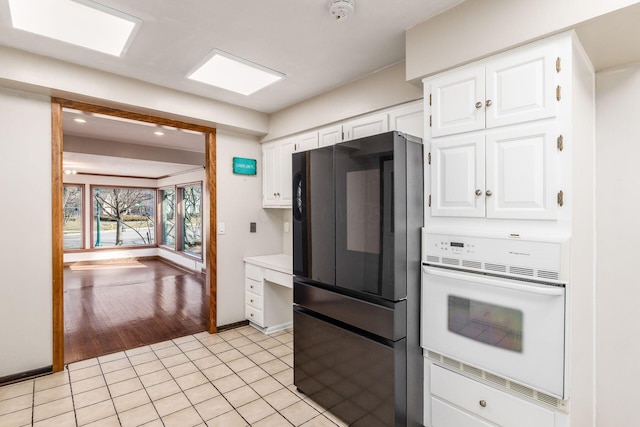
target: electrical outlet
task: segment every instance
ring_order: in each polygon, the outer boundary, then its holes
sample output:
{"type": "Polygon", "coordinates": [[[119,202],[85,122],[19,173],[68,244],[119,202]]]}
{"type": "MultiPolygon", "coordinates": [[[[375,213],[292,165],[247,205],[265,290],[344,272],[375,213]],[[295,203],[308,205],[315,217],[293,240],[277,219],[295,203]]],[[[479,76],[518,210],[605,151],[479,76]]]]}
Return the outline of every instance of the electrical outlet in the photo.
{"type": "Polygon", "coordinates": [[[220,235],[224,235],[226,232],[225,227],[225,223],[223,222],[218,222],[217,227],[217,233],[220,235]]]}

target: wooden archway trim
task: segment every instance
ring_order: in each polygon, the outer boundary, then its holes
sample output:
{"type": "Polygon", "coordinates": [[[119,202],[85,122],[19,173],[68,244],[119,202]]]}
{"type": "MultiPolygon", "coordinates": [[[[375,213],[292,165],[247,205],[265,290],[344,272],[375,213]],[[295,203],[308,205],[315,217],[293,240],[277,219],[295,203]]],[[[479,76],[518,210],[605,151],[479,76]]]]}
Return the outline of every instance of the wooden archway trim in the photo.
{"type": "Polygon", "coordinates": [[[206,269],[210,296],[208,328],[209,333],[217,333],[217,265],[216,260],[217,250],[216,207],[216,129],[210,127],[118,109],[58,98],[52,98],[52,210],[52,287],[53,321],[53,357],[52,366],[54,373],[64,369],[64,257],[62,212],[63,208],[62,198],[63,188],[63,142],[62,109],[68,108],[91,113],[102,114],[200,132],[205,135],[205,181],[209,196],[209,222],[205,224],[206,240],[206,269]]]}

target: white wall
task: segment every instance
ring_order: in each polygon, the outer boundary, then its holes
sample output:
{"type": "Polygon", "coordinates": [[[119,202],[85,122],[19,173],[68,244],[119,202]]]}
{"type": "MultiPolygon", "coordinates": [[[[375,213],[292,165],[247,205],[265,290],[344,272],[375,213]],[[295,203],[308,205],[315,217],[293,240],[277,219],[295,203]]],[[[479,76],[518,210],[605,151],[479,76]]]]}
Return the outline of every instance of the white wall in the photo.
{"type": "Polygon", "coordinates": [[[640,377],[640,321],[635,317],[640,299],[640,281],[637,268],[639,250],[636,243],[640,240],[639,214],[640,210],[640,199],[636,196],[640,182],[638,175],[638,160],[640,156],[640,64],[632,64],[621,68],[598,73],[596,80],[597,118],[597,169],[597,239],[596,376],[597,426],[630,426],[638,424],[638,394],[637,382],[640,377]]]}
{"type": "Polygon", "coordinates": [[[244,320],[244,270],[243,257],[281,253],[283,246],[282,223],[282,213],[279,209],[262,209],[262,170],[261,147],[256,138],[224,131],[217,131],[217,221],[225,223],[225,235],[217,235],[218,295],[218,324],[223,325],[244,320]],[[252,158],[257,160],[257,175],[253,176],[232,174],[232,157],[252,158]],[[256,222],[257,233],[250,233],[250,222],[256,222]]]}
{"type": "Polygon", "coordinates": [[[3,225],[0,255],[0,377],[41,368],[52,365],[52,249],[51,192],[51,106],[48,98],[0,89],[0,198],[4,207],[0,211],[0,221],[3,225]]]}
{"type": "Polygon", "coordinates": [[[507,1],[485,0],[468,1],[408,30],[406,36],[406,46],[407,80],[417,79],[527,42],[566,29],[600,15],[637,3],[635,0],[539,0],[535,1],[519,0],[507,1]]]}
{"type": "Polygon", "coordinates": [[[270,140],[324,125],[421,98],[423,94],[421,85],[413,85],[405,82],[405,63],[403,62],[376,72],[285,109],[271,115],[269,126],[269,134],[263,140],[270,140]]]}

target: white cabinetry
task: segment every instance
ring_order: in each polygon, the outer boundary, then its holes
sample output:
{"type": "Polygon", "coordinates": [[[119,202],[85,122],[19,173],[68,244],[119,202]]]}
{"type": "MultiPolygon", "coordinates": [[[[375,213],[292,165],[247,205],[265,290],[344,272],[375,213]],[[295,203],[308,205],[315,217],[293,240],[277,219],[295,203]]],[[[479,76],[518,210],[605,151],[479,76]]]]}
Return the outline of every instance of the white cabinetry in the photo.
{"type": "Polygon", "coordinates": [[[555,427],[555,416],[554,411],[532,403],[436,365],[431,365],[430,379],[431,397],[431,424],[435,427],[481,427],[497,425],[504,427],[555,427]]]}
{"type": "Polygon", "coordinates": [[[555,219],[557,211],[558,186],[556,181],[557,145],[558,133],[553,123],[511,127],[484,133],[480,132],[434,139],[431,145],[431,180],[432,188],[431,215],[438,216],[537,219],[555,219]]]}
{"type": "Polygon", "coordinates": [[[343,123],[342,127],[344,134],[344,140],[351,140],[386,132],[389,130],[389,121],[387,112],[382,113],[373,114],[343,123]]]}
{"type": "Polygon", "coordinates": [[[312,131],[297,135],[294,138],[294,147],[293,152],[298,152],[307,151],[318,147],[318,131],[312,131]]]}
{"type": "Polygon", "coordinates": [[[255,327],[266,333],[270,333],[290,327],[292,323],[292,258],[288,254],[273,255],[244,258],[245,266],[245,317],[255,327]]]}
{"type": "Polygon", "coordinates": [[[558,87],[556,62],[557,56],[555,45],[549,44],[517,52],[479,65],[448,72],[428,82],[431,87],[431,136],[436,137],[529,121],[553,117],[557,114],[557,97],[561,96],[561,91],[558,87]]]}
{"type": "Polygon", "coordinates": [[[423,101],[422,100],[402,106],[394,108],[389,111],[389,130],[396,130],[400,132],[421,138],[424,136],[424,116],[423,101]]]}
{"type": "Polygon", "coordinates": [[[319,143],[319,147],[331,146],[343,141],[342,140],[342,125],[334,125],[319,129],[318,134],[319,143]]]}
{"type": "Polygon", "coordinates": [[[562,184],[557,174],[562,138],[562,128],[567,126],[567,118],[562,117],[560,103],[562,99],[560,45],[550,40],[520,49],[424,80],[430,126],[426,136],[431,144],[430,161],[430,214],[434,217],[463,217],[536,220],[554,220],[558,218],[558,208],[563,202],[562,184]]]}
{"type": "Polygon", "coordinates": [[[290,208],[292,197],[291,179],[292,171],[292,161],[291,156],[293,152],[294,142],[292,138],[288,138],[282,140],[266,143],[262,146],[263,160],[263,207],[290,208]]]}

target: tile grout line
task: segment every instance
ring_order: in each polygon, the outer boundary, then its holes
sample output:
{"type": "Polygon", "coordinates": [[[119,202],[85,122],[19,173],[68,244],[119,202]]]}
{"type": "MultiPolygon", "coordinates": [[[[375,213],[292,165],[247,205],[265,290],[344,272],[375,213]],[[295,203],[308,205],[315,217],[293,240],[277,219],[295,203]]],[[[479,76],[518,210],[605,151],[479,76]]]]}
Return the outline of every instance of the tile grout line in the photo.
{"type": "Polygon", "coordinates": [[[78,427],[78,422],[76,410],[75,406],[75,402],[73,390],[73,387],[69,368],[67,363],[67,365],[64,365],[64,369],[66,370],[68,379],[69,381],[69,387],[71,396],[74,418],[76,427],[78,427]]]}
{"type": "Polygon", "coordinates": [[[36,382],[34,378],[33,382],[32,393],[32,403],[31,420],[31,424],[33,427],[35,420],[35,390],[36,382]]]}
{"type": "MultiPolygon", "coordinates": [[[[97,362],[104,380],[106,389],[115,412],[118,422],[119,425],[122,426],[122,423],[120,419],[119,413],[115,407],[114,399],[111,393],[111,391],[108,384],[102,367],[102,363],[100,362],[99,357],[95,357],[97,362]]],[[[128,360],[128,356],[124,350],[123,353],[127,359],[128,360]]],[[[95,403],[91,405],[95,405],[97,403],[95,403]]],[[[100,420],[96,420],[95,422],[99,421],[100,420]]],[[[107,418],[103,418],[103,419],[107,419],[108,417],[107,418]]],[[[93,389],[96,390],[98,389],[93,389]]]]}
{"type": "MultiPolygon", "coordinates": [[[[158,420],[162,423],[163,427],[165,425],[163,420],[154,404],[153,405],[153,400],[149,394],[145,385],[142,381],[135,367],[131,362],[129,355],[124,351],[123,351],[133,370],[136,376],[135,376],[140,382],[145,393],[149,399],[150,403],[151,403],[154,410],[158,416],[158,420]]],[[[168,369],[162,363],[160,358],[156,355],[155,351],[151,346],[152,344],[148,346],[150,350],[158,360],[162,364],[164,369],[168,369]]],[[[116,408],[116,413],[118,414],[118,418],[121,425],[123,424],[120,422],[119,413],[116,408]]],[[[126,412],[136,408],[129,408],[126,412]]],[[[121,396],[123,396],[130,393],[125,394],[121,396]]],[[[115,403],[114,406],[115,409],[115,403]]],[[[160,371],[155,371],[158,372],[160,371]]],[[[106,383],[106,378],[105,381],[106,383]]]]}

